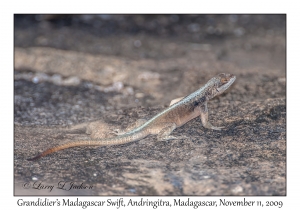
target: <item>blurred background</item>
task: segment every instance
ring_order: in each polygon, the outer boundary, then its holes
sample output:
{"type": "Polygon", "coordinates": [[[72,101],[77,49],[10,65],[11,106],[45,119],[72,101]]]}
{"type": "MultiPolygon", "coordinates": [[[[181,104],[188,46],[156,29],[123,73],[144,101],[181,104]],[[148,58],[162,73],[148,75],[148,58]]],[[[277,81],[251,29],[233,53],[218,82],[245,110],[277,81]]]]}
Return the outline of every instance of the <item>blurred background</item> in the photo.
{"type": "MultiPolygon", "coordinates": [[[[161,59],[168,57],[180,56],[185,53],[183,49],[167,49],[165,45],[155,42],[156,39],[164,39],[168,42],[174,41],[178,42],[201,43],[216,44],[222,41],[252,36],[260,37],[285,36],[286,16],[281,15],[191,15],[96,15],[88,14],[90,15],[15,15],[15,47],[22,47],[41,46],[67,50],[72,50],[97,54],[123,56],[136,59],[142,58],[161,59]]],[[[250,44],[244,43],[244,50],[250,50],[254,47],[250,44]]]]}
{"type": "MultiPolygon", "coordinates": [[[[97,15],[55,15],[46,14],[42,15],[14,15],[15,73],[15,117],[24,117],[24,110],[18,107],[26,104],[26,109],[32,109],[25,114],[31,115],[33,108],[39,106],[46,114],[51,110],[55,111],[66,105],[61,99],[69,100],[67,92],[76,97],[81,104],[70,98],[68,103],[76,103],[76,107],[84,108],[85,116],[81,121],[93,118],[91,115],[99,108],[96,104],[103,103],[101,110],[112,109],[118,109],[122,107],[149,106],[167,104],[174,98],[181,97],[195,90],[216,74],[225,72],[237,74],[240,91],[239,101],[250,101],[256,99],[277,98],[285,95],[285,84],[286,15],[250,15],[246,14],[210,15],[111,15],[107,14],[97,15]],[[24,86],[30,88],[29,92],[34,91],[23,101],[24,86]],[[91,98],[87,98],[79,93],[85,90],[89,93],[91,98]],[[85,108],[92,106],[94,100],[96,106],[89,110],[85,108]],[[47,90],[41,91],[40,85],[44,85],[47,90]],[[52,92],[52,96],[43,94],[48,91],[52,92]],[[64,104],[57,108],[59,101],[64,104]],[[279,85],[273,84],[274,79],[279,85]],[[63,95],[66,88],[70,89],[63,95]],[[75,87],[81,88],[79,92],[75,87]]],[[[62,110],[65,115],[59,118],[64,122],[75,123],[66,116],[72,114],[68,111],[62,110]]],[[[26,121],[32,121],[33,117],[27,117],[26,121]]]]}

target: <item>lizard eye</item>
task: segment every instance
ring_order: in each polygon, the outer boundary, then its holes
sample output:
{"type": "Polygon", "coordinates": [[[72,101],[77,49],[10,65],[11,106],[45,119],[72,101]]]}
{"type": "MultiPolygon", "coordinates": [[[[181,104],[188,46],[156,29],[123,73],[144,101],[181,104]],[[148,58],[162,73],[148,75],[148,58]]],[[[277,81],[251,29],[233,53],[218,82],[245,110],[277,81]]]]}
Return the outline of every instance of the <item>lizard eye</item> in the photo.
{"type": "Polygon", "coordinates": [[[221,81],[222,84],[224,84],[228,82],[228,79],[226,78],[222,78],[221,81]]]}

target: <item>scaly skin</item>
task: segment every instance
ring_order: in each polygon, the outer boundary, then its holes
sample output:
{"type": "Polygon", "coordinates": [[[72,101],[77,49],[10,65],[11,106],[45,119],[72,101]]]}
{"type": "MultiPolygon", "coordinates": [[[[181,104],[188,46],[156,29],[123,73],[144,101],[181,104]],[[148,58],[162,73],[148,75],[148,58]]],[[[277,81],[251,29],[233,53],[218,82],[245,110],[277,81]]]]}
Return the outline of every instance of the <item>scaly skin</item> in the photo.
{"type": "Polygon", "coordinates": [[[147,121],[141,121],[137,127],[129,131],[117,136],[96,140],[91,140],[72,142],[61,145],[48,149],[35,157],[27,160],[36,160],[49,154],[68,148],[80,146],[100,146],[124,144],[130,142],[136,141],[145,137],[151,134],[157,134],[159,140],[175,139],[175,137],[169,135],[174,129],[183,125],[195,117],[200,116],[202,123],[205,128],[217,130],[221,130],[222,127],[214,127],[208,120],[208,115],[207,102],[214,97],[222,93],[232,85],[236,78],[234,75],[222,73],[210,79],[203,87],[174,103],[171,102],[171,106],[166,109],[147,121]]]}

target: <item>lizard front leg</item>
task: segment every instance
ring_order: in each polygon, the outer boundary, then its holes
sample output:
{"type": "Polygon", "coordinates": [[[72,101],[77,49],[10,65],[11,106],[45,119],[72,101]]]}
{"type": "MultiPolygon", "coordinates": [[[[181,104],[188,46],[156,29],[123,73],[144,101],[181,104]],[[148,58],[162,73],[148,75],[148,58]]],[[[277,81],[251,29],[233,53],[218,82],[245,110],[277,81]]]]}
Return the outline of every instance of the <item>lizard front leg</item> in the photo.
{"type": "Polygon", "coordinates": [[[210,129],[216,130],[220,130],[224,128],[225,127],[217,127],[212,125],[208,120],[208,111],[207,102],[205,102],[205,103],[198,107],[198,108],[200,112],[201,121],[203,125],[203,127],[210,129]]]}

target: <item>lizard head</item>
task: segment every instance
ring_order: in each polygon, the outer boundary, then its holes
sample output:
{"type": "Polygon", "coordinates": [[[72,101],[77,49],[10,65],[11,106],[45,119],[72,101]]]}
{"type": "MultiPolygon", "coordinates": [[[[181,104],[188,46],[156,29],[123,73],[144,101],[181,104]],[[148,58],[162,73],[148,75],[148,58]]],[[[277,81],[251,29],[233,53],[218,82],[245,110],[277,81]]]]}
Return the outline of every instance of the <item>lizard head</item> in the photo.
{"type": "Polygon", "coordinates": [[[221,73],[219,74],[213,78],[207,83],[210,83],[213,87],[213,96],[214,96],[218,95],[222,93],[232,85],[236,78],[236,76],[232,74],[221,73]]]}

